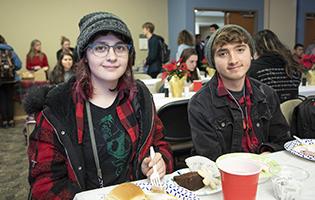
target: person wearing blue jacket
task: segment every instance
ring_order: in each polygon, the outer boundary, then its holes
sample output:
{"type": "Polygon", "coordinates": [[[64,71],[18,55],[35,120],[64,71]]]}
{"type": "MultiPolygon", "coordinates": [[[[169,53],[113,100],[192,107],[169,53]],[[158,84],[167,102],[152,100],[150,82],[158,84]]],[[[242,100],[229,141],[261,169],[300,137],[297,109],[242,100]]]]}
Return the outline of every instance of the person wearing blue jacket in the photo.
{"type": "Polygon", "coordinates": [[[15,127],[14,116],[14,101],[13,103],[14,87],[15,83],[20,79],[18,75],[16,75],[16,71],[20,69],[22,65],[21,61],[11,46],[7,44],[3,36],[0,34],[0,50],[1,54],[0,67],[1,76],[0,77],[0,106],[1,122],[0,126],[3,128],[15,127]],[[7,76],[2,74],[9,73],[6,71],[6,66],[9,67],[13,66],[12,76],[10,75],[7,76]]]}

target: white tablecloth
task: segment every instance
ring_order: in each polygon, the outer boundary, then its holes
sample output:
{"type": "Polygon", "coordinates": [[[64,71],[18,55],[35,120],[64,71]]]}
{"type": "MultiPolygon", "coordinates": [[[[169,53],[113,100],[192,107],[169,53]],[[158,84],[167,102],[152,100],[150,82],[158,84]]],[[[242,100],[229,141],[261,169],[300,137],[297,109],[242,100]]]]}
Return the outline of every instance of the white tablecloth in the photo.
{"type": "Polygon", "coordinates": [[[315,86],[300,86],[299,89],[299,95],[307,96],[314,95],[315,95],[315,86]]]}
{"type": "Polygon", "coordinates": [[[149,90],[152,94],[156,93],[156,84],[162,80],[161,78],[158,78],[154,79],[141,79],[142,82],[147,86],[149,90]]]}
{"type": "MultiPolygon", "coordinates": [[[[285,164],[289,164],[295,166],[305,169],[310,173],[310,176],[304,183],[303,193],[298,200],[315,200],[315,162],[304,159],[291,154],[286,151],[282,151],[266,155],[268,156],[276,161],[281,165],[285,164]]],[[[111,190],[114,186],[107,187],[88,191],[79,193],[74,197],[74,200],[101,200],[101,198],[111,190]]],[[[265,182],[258,185],[258,189],[257,196],[256,200],[275,200],[272,189],[271,181],[269,180],[265,182]]],[[[200,196],[200,200],[223,200],[222,191],[217,193],[206,196],[200,196]]]]}
{"type": "Polygon", "coordinates": [[[163,93],[159,93],[153,94],[153,98],[155,105],[157,111],[164,105],[168,103],[180,100],[189,99],[196,93],[194,92],[188,92],[190,93],[186,96],[173,98],[174,97],[165,97],[165,94],[163,93]]]}

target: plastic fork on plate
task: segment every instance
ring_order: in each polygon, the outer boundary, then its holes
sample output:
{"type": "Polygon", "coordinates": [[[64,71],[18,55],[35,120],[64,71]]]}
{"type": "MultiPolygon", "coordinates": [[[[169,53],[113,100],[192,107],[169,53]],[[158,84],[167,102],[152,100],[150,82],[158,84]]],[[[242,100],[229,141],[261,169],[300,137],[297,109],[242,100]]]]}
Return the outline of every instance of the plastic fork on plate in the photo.
{"type": "Polygon", "coordinates": [[[300,143],[303,148],[305,148],[305,150],[308,150],[307,144],[300,138],[294,135],[292,136],[300,143]]]}
{"type": "MultiPolygon", "coordinates": [[[[150,179],[152,186],[152,191],[162,192],[164,191],[163,189],[159,175],[159,173],[157,171],[155,163],[152,168],[153,168],[153,172],[150,177],[150,179]]],[[[150,155],[152,162],[155,156],[155,152],[153,146],[151,146],[150,149],[150,155]]]]}

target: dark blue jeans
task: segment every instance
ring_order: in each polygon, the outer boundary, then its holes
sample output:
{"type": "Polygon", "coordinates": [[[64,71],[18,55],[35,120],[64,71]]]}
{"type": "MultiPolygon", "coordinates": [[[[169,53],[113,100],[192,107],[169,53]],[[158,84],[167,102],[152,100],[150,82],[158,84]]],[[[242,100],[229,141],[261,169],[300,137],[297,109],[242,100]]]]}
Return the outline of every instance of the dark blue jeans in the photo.
{"type": "Polygon", "coordinates": [[[0,112],[2,119],[3,122],[6,121],[8,122],[14,118],[14,104],[13,100],[14,90],[14,83],[10,83],[8,84],[4,84],[0,85],[0,112]]]}

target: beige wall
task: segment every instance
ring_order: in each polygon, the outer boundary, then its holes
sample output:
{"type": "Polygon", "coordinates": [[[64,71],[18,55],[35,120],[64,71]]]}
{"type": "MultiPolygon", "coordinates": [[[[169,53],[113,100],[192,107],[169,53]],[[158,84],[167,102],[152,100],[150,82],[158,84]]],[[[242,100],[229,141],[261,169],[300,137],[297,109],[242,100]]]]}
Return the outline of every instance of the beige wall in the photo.
{"type": "Polygon", "coordinates": [[[5,0],[0,0],[0,25],[1,29],[0,32],[6,39],[9,44],[13,46],[23,63],[23,67],[25,68],[26,55],[29,49],[31,41],[36,38],[42,42],[42,49],[47,54],[49,63],[52,68],[56,62],[56,52],[60,47],[60,37],[63,35],[69,38],[74,46],[79,32],[78,23],[81,17],[86,14],[93,11],[107,11],[115,13],[125,21],[132,33],[136,49],[137,56],[136,65],[140,64],[147,54],[147,51],[140,51],[138,47],[138,40],[139,36],[142,32],[142,24],[147,21],[153,22],[156,27],[156,33],[162,35],[168,43],[168,11],[167,0],[89,0],[87,1],[79,0],[5,0]]]}
{"type": "Polygon", "coordinates": [[[290,49],[294,46],[295,42],[296,32],[296,9],[297,1],[295,0],[265,0],[264,23],[264,28],[269,29],[276,33],[281,41],[290,49]]]}

